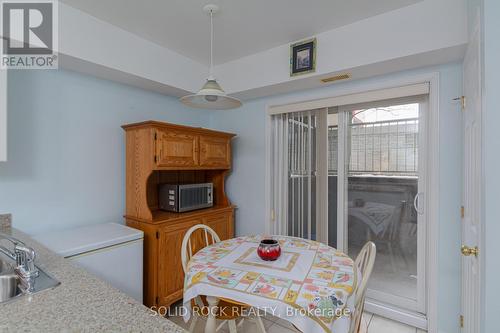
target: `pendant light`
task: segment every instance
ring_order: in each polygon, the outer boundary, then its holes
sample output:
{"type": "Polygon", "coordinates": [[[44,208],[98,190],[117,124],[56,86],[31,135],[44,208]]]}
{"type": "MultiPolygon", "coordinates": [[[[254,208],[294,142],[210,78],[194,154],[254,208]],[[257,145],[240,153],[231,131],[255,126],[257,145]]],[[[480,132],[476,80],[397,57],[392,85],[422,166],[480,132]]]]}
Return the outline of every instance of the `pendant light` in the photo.
{"type": "Polygon", "coordinates": [[[195,94],[182,97],[180,101],[184,104],[190,107],[204,109],[231,109],[239,107],[242,105],[241,101],[235,98],[228,96],[217,82],[213,74],[213,20],[213,16],[219,9],[217,5],[209,4],[203,8],[203,11],[210,15],[210,66],[209,75],[206,82],[200,90],[195,94]]]}

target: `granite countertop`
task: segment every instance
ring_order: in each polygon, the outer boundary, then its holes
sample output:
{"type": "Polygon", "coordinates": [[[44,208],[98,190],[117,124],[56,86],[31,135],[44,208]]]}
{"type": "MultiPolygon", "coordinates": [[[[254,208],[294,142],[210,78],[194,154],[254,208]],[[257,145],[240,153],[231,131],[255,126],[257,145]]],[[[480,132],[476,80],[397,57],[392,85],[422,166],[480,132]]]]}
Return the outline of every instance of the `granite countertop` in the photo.
{"type": "Polygon", "coordinates": [[[23,296],[9,302],[0,304],[0,332],[151,332],[187,332],[169,320],[159,316],[154,316],[150,310],[130,297],[71,262],[57,255],[32,239],[27,235],[13,228],[0,228],[0,232],[12,235],[35,249],[37,256],[35,261],[36,265],[61,282],[58,287],[28,296],[23,296]]]}

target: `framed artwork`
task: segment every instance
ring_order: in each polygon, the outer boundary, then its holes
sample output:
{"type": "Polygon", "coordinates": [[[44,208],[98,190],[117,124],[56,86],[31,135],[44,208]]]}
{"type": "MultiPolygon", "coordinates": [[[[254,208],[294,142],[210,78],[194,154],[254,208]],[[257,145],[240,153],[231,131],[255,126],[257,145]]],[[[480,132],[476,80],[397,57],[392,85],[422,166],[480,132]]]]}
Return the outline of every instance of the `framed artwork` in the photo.
{"type": "Polygon", "coordinates": [[[294,76],[314,72],[316,69],[316,38],[310,39],[291,44],[290,49],[290,76],[294,76]]]}

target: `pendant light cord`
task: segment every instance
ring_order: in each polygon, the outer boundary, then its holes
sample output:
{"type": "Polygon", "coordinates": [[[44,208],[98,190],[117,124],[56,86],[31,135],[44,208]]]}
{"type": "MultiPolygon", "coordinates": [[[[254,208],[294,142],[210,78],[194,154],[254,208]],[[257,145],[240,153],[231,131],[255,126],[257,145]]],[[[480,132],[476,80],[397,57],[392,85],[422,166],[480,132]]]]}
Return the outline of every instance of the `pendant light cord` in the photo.
{"type": "Polygon", "coordinates": [[[212,78],[213,74],[213,39],[214,41],[213,32],[213,12],[211,9],[210,14],[210,62],[209,77],[212,78]]]}

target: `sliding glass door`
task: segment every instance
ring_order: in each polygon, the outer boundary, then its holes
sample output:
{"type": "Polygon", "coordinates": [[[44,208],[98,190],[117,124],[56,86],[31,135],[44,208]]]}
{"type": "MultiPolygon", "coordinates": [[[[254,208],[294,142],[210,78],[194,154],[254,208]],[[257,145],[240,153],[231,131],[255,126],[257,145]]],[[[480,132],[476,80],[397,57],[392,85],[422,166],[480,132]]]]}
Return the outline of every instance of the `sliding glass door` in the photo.
{"type": "Polygon", "coordinates": [[[427,97],[422,95],[353,105],[334,106],[315,110],[274,115],[272,122],[272,184],[271,188],[273,232],[322,241],[347,253],[354,259],[367,241],[373,241],[377,247],[375,267],[368,286],[367,298],[396,308],[426,314],[425,289],[426,278],[425,267],[425,215],[423,201],[425,194],[425,170],[422,162],[425,158],[425,111],[427,97]]]}
{"type": "Polygon", "coordinates": [[[338,139],[329,141],[329,154],[342,154],[336,190],[338,212],[335,217],[340,223],[329,225],[329,229],[337,229],[337,244],[352,257],[356,257],[363,245],[369,240],[377,245],[377,256],[374,268],[368,287],[367,297],[413,311],[425,313],[425,246],[423,209],[420,198],[424,191],[422,177],[424,173],[419,157],[425,152],[422,131],[422,114],[425,104],[425,98],[415,97],[411,99],[394,100],[340,107],[335,114],[328,116],[340,118],[341,122],[336,128],[338,139]]]}

